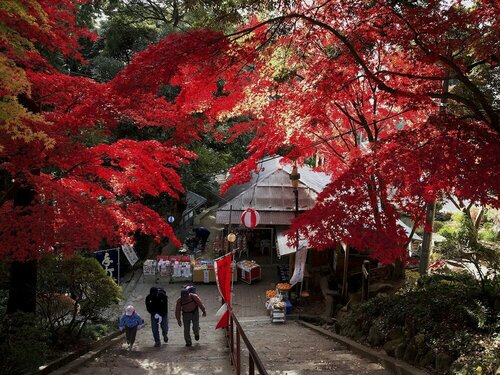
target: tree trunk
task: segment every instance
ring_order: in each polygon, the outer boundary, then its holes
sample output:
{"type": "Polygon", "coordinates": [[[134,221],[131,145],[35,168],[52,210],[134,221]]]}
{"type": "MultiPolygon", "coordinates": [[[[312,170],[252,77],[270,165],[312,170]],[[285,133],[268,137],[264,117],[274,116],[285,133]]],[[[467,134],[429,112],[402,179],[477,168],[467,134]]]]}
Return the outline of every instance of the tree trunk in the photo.
{"type": "MultiPolygon", "coordinates": [[[[18,311],[27,312],[36,312],[37,263],[37,260],[26,260],[21,262],[15,260],[10,264],[9,297],[7,305],[7,314],[11,314],[18,311]]],[[[35,195],[35,191],[29,186],[24,186],[16,182],[18,185],[14,190],[13,202],[15,207],[27,207],[31,205],[35,195]]]]}
{"type": "Polygon", "coordinates": [[[37,273],[37,261],[31,260],[32,261],[18,262],[12,262],[10,266],[10,282],[9,297],[7,307],[7,313],[10,314],[20,311],[25,312],[36,312],[36,295],[37,273]]]}
{"type": "Polygon", "coordinates": [[[426,275],[428,270],[432,237],[432,229],[434,220],[435,212],[435,201],[426,204],[426,219],[424,232],[423,236],[422,247],[420,255],[420,260],[419,271],[420,275],[426,275]]]}

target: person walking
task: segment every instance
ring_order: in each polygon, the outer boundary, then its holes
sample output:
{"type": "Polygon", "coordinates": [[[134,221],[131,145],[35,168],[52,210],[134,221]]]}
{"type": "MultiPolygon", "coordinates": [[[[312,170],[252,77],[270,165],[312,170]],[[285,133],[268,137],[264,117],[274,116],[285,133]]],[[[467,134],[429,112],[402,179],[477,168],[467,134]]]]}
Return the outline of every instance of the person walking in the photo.
{"type": "Polygon", "coordinates": [[[160,347],[161,345],[159,329],[160,326],[165,344],[168,342],[168,297],[165,290],[162,288],[152,287],[145,301],[147,311],[151,314],[151,324],[152,332],[155,343],[154,347],[160,347]]]}
{"type": "Polygon", "coordinates": [[[191,335],[190,336],[191,322],[195,340],[198,341],[200,337],[199,316],[199,309],[202,310],[203,317],[206,317],[206,310],[204,305],[198,295],[190,292],[189,288],[183,288],[181,291],[181,295],[177,300],[175,313],[178,324],[181,328],[184,323],[184,335],[186,346],[192,346],[191,335]],[[182,322],[181,319],[181,311],[182,313],[182,322]]]}
{"type": "Polygon", "coordinates": [[[136,338],[137,330],[142,328],[144,321],[136,312],[133,306],[130,305],[126,307],[125,311],[120,320],[119,325],[119,330],[121,331],[125,330],[125,333],[128,346],[128,350],[131,351],[136,338]]]}
{"type": "Polygon", "coordinates": [[[200,249],[202,252],[205,248],[207,242],[211,232],[206,228],[202,226],[201,226],[194,228],[193,231],[195,234],[196,238],[200,244],[200,249]]]}

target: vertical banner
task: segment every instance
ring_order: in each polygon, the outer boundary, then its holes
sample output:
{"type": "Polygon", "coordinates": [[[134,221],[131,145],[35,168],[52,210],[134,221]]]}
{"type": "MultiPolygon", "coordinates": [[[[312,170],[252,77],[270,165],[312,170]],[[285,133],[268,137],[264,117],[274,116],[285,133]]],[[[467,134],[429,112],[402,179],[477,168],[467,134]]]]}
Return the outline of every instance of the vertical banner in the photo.
{"type": "Polygon", "coordinates": [[[204,270],[203,271],[203,282],[208,284],[210,281],[210,270],[206,269],[204,270]]]}
{"type": "Polygon", "coordinates": [[[103,250],[95,252],[95,256],[98,261],[102,266],[108,275],[114,279],[119,284],[119,256],[120,248],[114,248],[112,249],[103,250]]]}
{"type": "Polygon", "coordinates": [[[130,264],[132,266],[138,261],[138,257],[132,245],[128,244],[124,244],[126,245],[122,245],[122,250],[130,264]]]}
{"type": "Polygon", "coordinates": [[[216,326],[216,329],[221,328],[225,328],[229,326],[229,320],[230,312],[228,308],[231,303],[231,289],[232,269],[233,253],[231,252],[213,261],[214,265],[217,285],[220,293],[225,303],[219,311],[222,312],[222,316],[216,326]]]}
{"type": "Polygon", "coordinates": [[[293,275],[290,280],[290,283],[292,286],[299,282],[302,282],[304,274],[305,263],[306,261],[307,255],[307,251],[308,251],[307,247],[303,246],[302,249],[298,250],[295,255],[295,263],[293,275]]]}

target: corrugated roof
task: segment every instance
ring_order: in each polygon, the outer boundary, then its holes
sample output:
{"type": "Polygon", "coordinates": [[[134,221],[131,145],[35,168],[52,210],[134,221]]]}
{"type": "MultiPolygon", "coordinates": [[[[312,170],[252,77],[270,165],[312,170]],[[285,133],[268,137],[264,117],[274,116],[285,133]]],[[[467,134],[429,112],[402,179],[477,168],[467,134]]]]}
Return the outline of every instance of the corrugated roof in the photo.
{"type": "Polygon", "coordinates": [[[207,202],[206,198],[188,190],[186,193],[186,208],[183,213],[183,215],[202,206],[203,205],[207,202]]]}
{"type": "MultiPolygon", "coordinates": [[[[260,219],[259,226],[272,225],[282,225],[289,226],[291,220],[294,216],[294,212],[264,211],[258,211],[260,215],[260,219]]],[[[216,224],[229,224],[230,211],[219,211],[219,209],[216,213],[216,224]]],[[[242,210],[233,210],[231,213],[231,225],[241,225],[241,216],[244,211],[242,210]]]]}
{"type": "MultiPolygon", "coordinates": [[[[405,231],[408,236],[411,234],[411,228],[402,221],[398,219],[397,222],[397,224],[403,227],[405,231]]],[[[422,239],[418,234],[414,233],[412,237],[413,241],[414,240],[422,241],[422,239]]]]}
{"type": "MultiPolygon", "coordinates": [[[[254,173],[252,177],[251,183],[239,187],[242,191],[233,198],[218,209],[218,211],[228,211],[232,205],[233,211],[243,211],[250,206],[261,213],[264,211],[295,211],[295,197],[290,179],[291,170],[291,166],[281,166],[279,162],[281,158],[264,161],[262,164],[259,173],[254,173]]],[[[307,210],[313,207],[319,192],[321,192],[329,181],[329,177],[325,174],[321,172],[314,172],[310,167],[299,167],[300,177],[298,191],[299,211],[307,210]]]]}

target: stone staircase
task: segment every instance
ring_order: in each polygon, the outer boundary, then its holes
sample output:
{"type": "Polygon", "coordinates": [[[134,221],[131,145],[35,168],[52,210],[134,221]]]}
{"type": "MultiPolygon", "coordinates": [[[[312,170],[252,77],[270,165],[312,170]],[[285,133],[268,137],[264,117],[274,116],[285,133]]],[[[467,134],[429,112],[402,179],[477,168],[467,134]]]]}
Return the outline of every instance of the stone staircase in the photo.
{"type": "MultiPolygon", "coordinates": [[[[229,356],[222,331],[213,331],[214,322],[204,320],[200,322],[202,336],[198,342],[193,341],[193,347],[185,347],[182,330],[175,322],[176,327],[171,327],[169,335],[169,342],[158,348],[153,347],[154,343],[149,326],[138,332],[137,340],[131,353],[127,350],[124,337],[121,338],[122,342],[110,348],[99,356],[86,363],[77,369],[71,371],[70,374],[115,375],[154,374],[187,375],[201,374],[205,375],[218,374],[228,375],[233,373],[232,367],[229,360],[229,356]]],[[[170,324],[174,324],[174,320],[170,320],[170,324]]]]}
{"type": "MultiPolygon", "coordinates": [[[[376,375],[388,375],[393,373],[380,365],[354,354],[342,345],[327,337],[319,334],[303,326],[297,322],[290,320],[283,324],[271,324],[269,317],[258,319],[242,319],[240,323],[248,338],[253,345],[266,369],[270,375],[324,375],[328,374],[357,375],[371,374],[376,375]]],[[[242,374],[247,373],[248,361],[248,352],[245,348],[242,352],[241,362],[243,366],[242,374]]]]}

